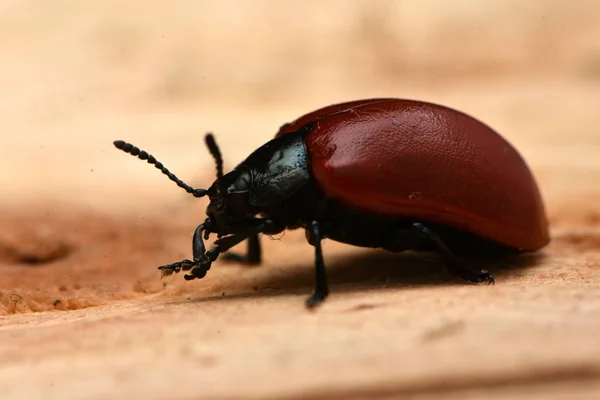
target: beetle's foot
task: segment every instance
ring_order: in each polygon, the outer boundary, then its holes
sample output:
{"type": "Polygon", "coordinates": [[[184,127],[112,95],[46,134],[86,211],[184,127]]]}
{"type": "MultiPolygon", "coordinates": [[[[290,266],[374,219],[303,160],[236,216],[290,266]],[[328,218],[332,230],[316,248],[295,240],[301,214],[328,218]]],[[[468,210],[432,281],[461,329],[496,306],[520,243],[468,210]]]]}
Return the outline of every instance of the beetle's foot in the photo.
{"type": "Polygon", "coordinates": [[[193,266],[190,271],[190,274],[183,275],[186,280],[201,279],[205,277],[208,271],[211,267],[212,261],[206,258],[201,261],[193,266]]]}
{"type": "Polygon", "coordinates": [[[478,272],[473,271],[465,268],[461,268],[455,272],[463,279],[470,282],[475,283],[482,283],[486,282],[488,284],[495,284],[495,280],[493,276],[486,270],[482,270],[478,272]]]}
{"type": "Polygon", "coordinates": [[[313,292],[313,293],[306,301],[306,307],[310,309],[312,309],[321,304],[325,299],[328,295],[328,292],[313,292]]]}
{"type": "Polygon", "coordinates": [[[247,265],[256,265],[260,263],[260,261],[252,259],[246,255],[233,252],[227,252],[221,255],[220,254],[220,259],[228,262],[232,262],[239,263],[247,265]]]}
{"type": "Polygon", "coordinates": [[[174,273],[178,273],[182,270],[186,271],[191,269],[196,264],[192,261],[187,259],[178,262],[158,267],[161,272],[161,277],[169,276],[174,273]]]}
{"type": "Polygon", "coordinates": [[[185,280],[201,279],[206,276],[207,270],[202,268],[197,267],[193,267],[195,268],[191,269],[190,274],[183,275],[185,280]]]}

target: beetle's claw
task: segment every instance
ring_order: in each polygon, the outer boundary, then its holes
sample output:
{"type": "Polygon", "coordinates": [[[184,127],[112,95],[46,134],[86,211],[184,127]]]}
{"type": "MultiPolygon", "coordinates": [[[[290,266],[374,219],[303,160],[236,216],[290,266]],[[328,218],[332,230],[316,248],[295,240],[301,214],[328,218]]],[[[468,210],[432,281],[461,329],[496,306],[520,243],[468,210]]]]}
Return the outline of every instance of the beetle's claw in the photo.
{"type": "Polygon", "coordinates": [[[477,283],[487,283],[488,285],[492,284],[495,285],[495,280],[493,276],[486,270],[482,270],[477,274],[473,274],[473,279],[471,279],[472,282],[477,283]]]}
{"type": "Polygon", "coordinates": [[[205,258],[198,262],[195,262],[187,259],[171,264],[158,267],[161,272],[161,278],[172,275],[174,273],[178,273],[183,270],[184,271],[188,271],[192,272],[183,276],[187,280],[200,279],[204,277],[211,266],[212,262],[209,258],[205,258]]]}
{"type": "Polygon", "coordinates": [[[198,265],[191,269],[189,274],[184,275],[185,280],[201,279],[205,277],[209,269],[202,265],[198,265]]]}
{"type": "Polygon", "coordinates": [[[478,281],[479,282],[487,282],[488,286],[490,284],[495,284],[495,280],[493,276],[486,270],[481,270],[479,274],[477,275],[478,281]]]}
{"type": "Polygon", "coordinates": [[[305,304],[308,309],[314,309],[318,306],[323,303],[328,294],[327,292],[315,292],[306,300],[305,304]]]}
{"type": "Polygon", "coordinates": [[[158,267],[161,272],[161,277],[169,276],[174,273],[178,273],[182,270],[186,271],[191,269],[192,267],[196,265],[193,261],[187,259],[178,262],[158,267]]]}
{"type": "Polygon", "coordinates": [[[211,267],[212,261],[207,257],[194,264],[190,270],[190,274],[183,275],[186,280],[201,279],[205,277],[208,271],[211,267]]]}
{"type": "Polygon", "coordinates": [[[161,276],[169,276],[173,274],[174,273],[179,273],[181,269],[181,265],[171,264],[170,265],[166,265],[158,267],[158,268],[161,272],[161,276]]]}
{"type": "Polygon", "coordinates": [[[459,269],[458,273],[463,279],[469,282],[476,283],[482,283],[486,282],[488,284],[495,284],[495,280],[493,276],[486,270],[482,270],[479,272],[475,272],[468,269],[459,269]]]}

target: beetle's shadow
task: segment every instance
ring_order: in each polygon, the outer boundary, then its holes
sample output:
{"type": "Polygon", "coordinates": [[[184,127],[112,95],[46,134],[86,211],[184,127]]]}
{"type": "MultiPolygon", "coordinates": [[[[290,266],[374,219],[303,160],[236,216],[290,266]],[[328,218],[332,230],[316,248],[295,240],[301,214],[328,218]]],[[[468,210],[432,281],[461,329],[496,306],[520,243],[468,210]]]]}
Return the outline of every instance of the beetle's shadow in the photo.
{"type": "MultiPolygon", "coordinates": [[[[380,250],[371,250],[356,253],[330,256],[326,263],[328,281],[331,286],[342,285],[357,288],[369,288],[384,285],[388,287],[397,286],[427,286],[460,284],[465,282],[460,279],[450,275],[441,261],[435,254],[411,252],[396,253],[380,250]]],[[[541,253],[530,253],[515,255],[501,255],[490,258],[473,258],[466,260],[461,260],[461,265],[474,271],[488,269],[497,281],[518,273],[518,271],[534,266],[544,257],[541,253]]],[[[314,281],[314,264],[303,264],[293,265],[288,273],[272,277],[266,272],[264,278],[259,278],[258,285],[295,289],[311,287],[314,281]]]]}
{"type": "MultiPolygon", "coordinates": [[[[330,256],[326,258],[327,275],[331,293],[353,292],[376,289],[412,287],[464,285],[469,283],[450,275],[441,261],[435,254],[410,252],[394,253],[381,250],[369,250],[356,253],[330,256]]],[[[308,295],[312,289],[314,281],[314,265],[310,263],[297,263],[280,270],[276,274],[268,272],[269,265],[254,267],[239,267],[243,268],[265,268],[264,274],[252,279],[253,291],[226,296],[232,298],[262,297],[304,293],[308,295]]],[[[494,277],[497,283],[537,264],[545,257],[543,253],[527,253],[515,255],[500,255],[492,257],[462,260],[462,265],[474,270],[488,269],[494,277]]],[[[224,298],[220,295],[195,299],[194,301],[206,301],[224,298]]]]}

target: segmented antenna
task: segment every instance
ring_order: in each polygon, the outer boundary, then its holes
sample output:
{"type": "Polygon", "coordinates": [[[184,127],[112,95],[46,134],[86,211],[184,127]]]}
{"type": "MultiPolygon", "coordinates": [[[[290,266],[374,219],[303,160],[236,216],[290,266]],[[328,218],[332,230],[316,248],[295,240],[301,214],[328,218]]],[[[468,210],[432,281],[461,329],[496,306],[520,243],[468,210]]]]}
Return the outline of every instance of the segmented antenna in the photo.
{"type": "Polygon", "coordinates": [[[221,153],[219,148],[212,134],[208,133],[205,137],[205,141],[208,148],[211,154],[216,161],[217,173],[217,179],[223,177],[223,162],[221,153]]]}
{"type": "Polygon", "coordinates": [[[186,192],[191,194],[195,197],[202,197],[207,194],[207,190],[203,189],[195,189],[185,183],[172,173],[160,162],[156,160],[153,156],[131,144],[120,140],[118,140],[113,142],[116,148],[121,150],[133,156],[137,156],[139,159],[144,160],[153,165],[169,178],[172,181],[176,183],[179,187],[183,188],[186,192]]]}
{"type": "Polygon", "coordinates": [[[221,202],[219,207],[223,207],[222,198],[224,195],[222,179],[223,175],[223,162],[221,153],[213,135],[209,132],[205,137],[205,142],[211,154],[215,160],[217,169],[217,188],[219,192],[220,196],[221,202]]]}

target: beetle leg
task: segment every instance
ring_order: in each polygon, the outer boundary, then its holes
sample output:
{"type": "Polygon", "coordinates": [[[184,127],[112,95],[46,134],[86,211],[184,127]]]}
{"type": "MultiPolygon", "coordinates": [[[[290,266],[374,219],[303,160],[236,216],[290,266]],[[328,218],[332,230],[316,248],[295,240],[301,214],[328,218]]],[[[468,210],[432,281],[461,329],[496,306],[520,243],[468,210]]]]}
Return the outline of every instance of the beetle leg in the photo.
{"type": "Polygon", "coordinates": [[[411,230],[422,238],[425,238],[431,242],[435,247],[437,253],[443,260],[448,270],[451,274],[459,276],[463,279],[470,282],[477,283],[485,282],[493,284],[495,283],[493,276],[486,270],[482,270],[478,272],[460,266],[456,258],[438,235],[422,223],[414,223],[411,230]]]}
{"type": "Polygon", "coordinates": [[[247,246],[247,250],[246,254],[241,254],[233,252],[227,252],[221,255],[221,259],[225,259],[227,261],[233,261],[249,265],[256,265],[261,263],[262,259],[262,252],[259,234],[262,233],[272,235],[282,232],[285,228],[285,226],[271,219],[264,219],[256,218],[248,221],[248,225],[253,226],[254,233],[248,236],[247,246]]]}
{"type": "Polygon", "coordinates": [[[219,247],[216,247],[209,250],[204,254],[203,258],[192,267],[189,274],[183,275],[186,280],[200,279],[204,277],[210,268],[212,264],[217,258],[221,251],[219,247]]]}
{"type": "Polygon", "coordinates": [[[237,262],[249,265],[256,265],[261,263],[262,256],[260,240],[258,234],[254,234],[249,237],[247,243],[247,249],[246,254],[241,254],[233,252],[228,252],[221,255],[221,259],[237,262]]]}
{"type": "Polygon", "coordinates": [[[211,222],[208,218],[204,223],[200,224],[194,231],[192,247],[193,253],[193,261],[188,259],[187,259],[170,264],[157,267],[161,270],[162,276],[167,276],[173,273],[179,273],[181,270],[186,271],[191,269],[203,261],[205,252],[206,252],[203,240],[203,234],[210,233],[211,222]]]}
{"type": "Polygon", "coordinates": [[[193,261],[188,259],[167,265],[159,267],[164,277],[173,273],[190,270],[190,274],[183,276],[187,280],[200,279],[204,277],[214,261],[218,258],[221,253],[226,251],[248,238],[251,242],[254,236],[257,240],[259,233],[275,234],[280,232],[285,228],[275,221],[268,219],[257,219],[251,220],[245,225],[238,226],[238,233],[223,237],[215,242],[217,246],[207,251],[203,241],[203,233],[206,240],[207,234],[211,232],[212,224],[208,218],[205,222],[197,227],[194,233],[193,240],[193,261]]]}
{"type": "MultiPolygon", "coordinates": [[[[238,244],[249,237],[252,231],[248,232],[247,230],[242,232],[224,237],[214,242],[217,246],[203,253],[195,253],[203,250],[198,243],[202,243],[201,245],[204,246],[201,240],[198,241],[194,240],[194,265],[191,267],[190,274],[187,274],[183,277],[187,280],[199,279],[203,278],[211,267],[212,263],[218,258],[221,253],[238,244]],[[199,254],[203,254],[200,257],[199,254]]],[[[196,239],[196,235],[194,235],[194,239],[196,239]]]]}
{"type": "Polygon", "coordinates": [[[312,295],[307,300],[305,305],[309,308],[313,308],[325,300],[329,293],[326,272],[323,258],[321,242],[322,238],[320,230],[319,222],[315,220],[311,222],[310,226],[307,230],[307,238],[310,244],[315,247],[315,283],[312,295]]]}

